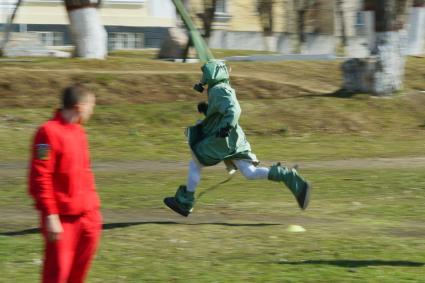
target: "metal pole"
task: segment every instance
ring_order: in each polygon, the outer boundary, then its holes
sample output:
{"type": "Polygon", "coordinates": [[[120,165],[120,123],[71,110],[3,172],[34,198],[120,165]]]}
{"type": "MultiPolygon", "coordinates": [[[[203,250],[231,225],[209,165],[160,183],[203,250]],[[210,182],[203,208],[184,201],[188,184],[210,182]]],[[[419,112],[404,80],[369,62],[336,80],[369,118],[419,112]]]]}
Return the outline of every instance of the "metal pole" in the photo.
{"type": "Polygon", "coordinates": [[[215,59],[212,53],[196,27],[193,22],[189,14],[185,8],[181,0],[172,0],[175,6],[185,25],[189,32],[189,36],[198,54],[199,58],[202,62],[206,62],[211,59],[215,59]]]}

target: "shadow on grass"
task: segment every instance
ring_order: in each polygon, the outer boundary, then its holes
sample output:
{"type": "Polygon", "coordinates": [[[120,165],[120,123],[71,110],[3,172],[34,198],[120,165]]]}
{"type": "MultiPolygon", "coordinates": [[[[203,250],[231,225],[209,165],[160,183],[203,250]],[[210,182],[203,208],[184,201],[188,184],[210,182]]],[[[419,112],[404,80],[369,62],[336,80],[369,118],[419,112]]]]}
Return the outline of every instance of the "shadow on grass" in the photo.
{"type": "Polygon", "coordinates": [[[326,93],[313,93],[303,94],[299,95],[299,94],[282,98],[283,99],[304,98],[328,97],[334,98],[349,99],[353,98],[354,99],[366,99],[374,95],[368,94],[361,92],[350,92],[346,90],[342,89],[335,90],[337,91],[326,93]]]}
{"type": "Polygon", "coordinates": [[[421,267],[425,266],[425,263],[412,261],[394,260],[355,260],[342,259],[338,260],[316,260],[294,261],[279,261],[274,263],[285,265],[330,265],[348,268],[356,268],[372,266],[387,266],[410,267],[421,267]]]}
{"type": "Polygon", "coordinates": [[[326,97],[341,98],[346,99],[353,98],[362,99],[370,97],[372,95],[361,92],[351,92],[341,88],[333,92],[315,95],[313,96],[320,97],[326,97]]]}
{"type": "Polygon", "coordinates": [[[360,93],[350,92],[345,90],[341,88],[331,93],[328,93],[323,96],[325,96],[329,97],[342,98],[350,98],[354,97],[360,93]]]}
{"type": "MultiPolygon", "coordinates": [[[[151,224],[162,225],[215,225],[219,226],[240,227],[258,227],[271,226],[284,225],[279,223],[237,223],[215,222],[204,222],[190,223],[186,223],[171,221],[140,221],[138,222],[133,222],[111,223],[104,223],[102,229],[105,230],[109,230],[119,228],[124,228],[134,226],[151,224]]],[[[16,231],[0,232],[0,236],[19,236],[31,234],[35,234],[40,232],[40,228],[32,228],[28,229],[20,230],[16,231]]]]}

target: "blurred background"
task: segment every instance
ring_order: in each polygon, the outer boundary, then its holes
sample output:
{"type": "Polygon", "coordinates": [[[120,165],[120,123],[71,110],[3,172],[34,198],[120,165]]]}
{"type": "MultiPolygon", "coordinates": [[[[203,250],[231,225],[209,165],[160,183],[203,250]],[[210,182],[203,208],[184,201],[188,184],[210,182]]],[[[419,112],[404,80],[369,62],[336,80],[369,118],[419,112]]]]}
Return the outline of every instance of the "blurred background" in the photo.
{"type": "MultiPolygon", "coordinates": [[[[364,57],[368,55],[370,40],[375,30],[374,24],[373,1],[380,5],[395,5],[393,11],[389,11],[392,20],[406,27],[409,41],[407,54],[412,55],[424,54],[424,26],[422,9],[424,4],[422,0],[408,1],[375,1],[353,0],[244,0],[203,0],[182,0],[184,5],[207,40],[210,48],[257,50],[264,50],[288,54],[296,53],[309,54],[337,54],[341,52],[340,48],[344,47],[344,55],[351,57],[364,57]]],[[[172,29],[179,28],[184,31],[180,18],[171,0],[106,0],[102,1],[78,0],[61,1],[57,0],[30,0],[19,2],[15,0],[1,0],[2,29],[14,12],[17,4],[19,5],[11,30],[17,38],[35,34],[43,46],[62,50],[74,45],[68,26],[69,20],[64,2],[70,13],[78,6],[85,7],[96,7],[107,33],[107,46],[109,50],[160,48],[164,41],[172,35],[177,36],[172,29]]]]}

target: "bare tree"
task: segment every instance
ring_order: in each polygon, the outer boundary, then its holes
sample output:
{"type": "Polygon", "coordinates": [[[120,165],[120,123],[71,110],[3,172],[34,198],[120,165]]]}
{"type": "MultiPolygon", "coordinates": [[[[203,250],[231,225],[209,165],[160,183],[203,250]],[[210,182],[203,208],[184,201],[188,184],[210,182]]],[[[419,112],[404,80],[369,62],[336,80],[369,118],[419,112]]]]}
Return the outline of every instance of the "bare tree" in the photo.
{"type": "Polygon", "coordinates": [[[269,36],[272,35],[273,31],[273,7],[274,1],[272,0],[259,0],[257,4],[257,8],[260,18],[261,25],[263,32],[265,36],[269,36]]]}
{"type": "Polygon", "coordinates": [[[305,18],[306,10],[305,6],[301,6],[301,9],[297,9],[297,32],[299,39],[299,43],[301,44],[305,43],[305,35],[304,31],[305,25],[305,18]]]}
{"type": "Polygon", "coordinates": [[[306,42],[305,30],[306,24],[306,20],[307,12],[308,12],[310,8],[314,6],[317,0],[293,0],[294,2],[294,6],[296,10],[297,18],[297,32],[298,36],[299,44],[302,45],[306,42]]]}
{"type": "Polygon", "coordinates": [[[274,32],[273,22],[274,20],[273,15],[274,1],[272,0],[259,0],[257,3],[257,10],[259,14],[260,18],[260,22],[263,32],[264,39],[265,49],[270,51],[272,50],[273,30],[274,32]]]}
{"type": "Polygon", "coordinates": [[[344,49],[347,45],[347,41],[346,30],[345,19],[344,6],[343,8],[344,2],[344,0],[336,0],[336,8],[339,19],[341,30],[341,45],[344,49]]]}
{"type": "Polygon", "coordinates": [[[69,17],[71,34],[75,45],[75,56],[85,58],[100,59],[104,59],[107,54],[107,35],[105,29],[102,24],[97,10],[101,4],[101,0],[63,0],[69,17]]]}
{"type": "Polygon", "coordinates": [[[205,0],[203,1],[204,9],[203,13],[198,13],[197,16],[202,20],[204,33],[203,32],[203,37],[208,41],[211,35],[212,27],[213,24],[216,11],[217,4],[217,0],[205,0]]]}

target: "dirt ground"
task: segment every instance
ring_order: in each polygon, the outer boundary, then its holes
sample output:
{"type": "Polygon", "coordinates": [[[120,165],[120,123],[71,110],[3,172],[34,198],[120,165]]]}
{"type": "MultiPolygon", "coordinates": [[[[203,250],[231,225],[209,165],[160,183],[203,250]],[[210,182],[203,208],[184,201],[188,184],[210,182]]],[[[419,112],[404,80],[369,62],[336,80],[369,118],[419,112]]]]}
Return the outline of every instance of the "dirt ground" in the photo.
{"type": "MultiPolygon", "coordinates": [[[[173,213],[164,207],[152,209],[103,209],[105,229],[121,228],[135,225],[154,224],[164,224],[181,223],[187,225],[201,225],[205,224],[231,226],[257,226],[286,225],[292,223],[315,225],[332,222],[337,222],[342,220],[332,218],[320,219],[309,216],[283,216],[280,212],[266,215],[251,213],[241,215],[218,207],[213,211],[208,211],[208,214],[196,213],[188,218],[184,218],[173,213]]],[[[326,170],[374,169],[419,168],[425,167],[425,155],[416,157],[380,158],[353,159],[325,161],[305,162],[298,164],[301,171],[305,169],[326,170]]],[[[186,162],[165,161],[151,161],[141,160],[129,162],[102,162],[94,163],[93,167],[95,172],[154,172],[158,170],[162,172],[185,171],[187,166],[186,162]]],[[[36,228],[38,220],[38,216],[35,210],[31,208],[0,208],[0,213],[2,217],[0,235],[17,235],[37,232],[36,228]]],[[[27,171],[25,163],[0,164],[0,177],[12,177],[25,178],[27,171]]],[[[395,229],[382,232],[401,237],[410,235],[409,226],[414,234],[420,233],[420,235],[425,236],[425,229],[418,229],[418,223],[411,223],[402,231],[395,229]]],[[[220,165],[208,168],[206,170],[223,170],[224,177],[224,166],[220,165]]],[[[263,165],[271,165],[273,162],[265,161],[263,165]]]]}
{"type": "MultiPolygon", "coordinates": [[[[363,158],[338,160],[302,162],[298,163],[291,161],[280,161],[290,167],[298,165],[299,170],[308,169],[325,169],[329,170],[336,169],[340,170],[361,169],[386,169],[409,168],[420,168],[425,167],[425,156],[409,157],[385,158],[363,158]]],[[[186,170],[188,162],[166,161],[158,161],[140,160],[139,161],[99,162],[95,162],[93,166],[94,172],[129,172],[133,171],[154,172],[159,170],[164,171],[175,171],[186,170]]],[[[18,163],[0,163],[0,177],[5,176],[26,176],[27,164],[20,162],[18,163]]],[[[224,170],[224,166],[221,164],[208,168],[208,170],[224,170]]],[[[266,166],[272,165],[273,161],[261,161],[261,165],[266,166]]]]}

